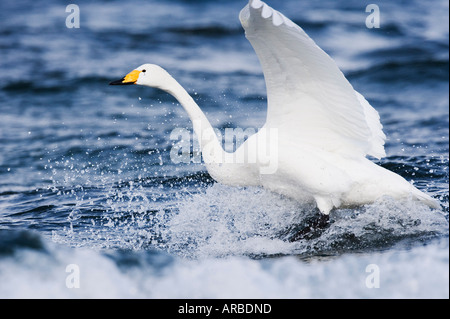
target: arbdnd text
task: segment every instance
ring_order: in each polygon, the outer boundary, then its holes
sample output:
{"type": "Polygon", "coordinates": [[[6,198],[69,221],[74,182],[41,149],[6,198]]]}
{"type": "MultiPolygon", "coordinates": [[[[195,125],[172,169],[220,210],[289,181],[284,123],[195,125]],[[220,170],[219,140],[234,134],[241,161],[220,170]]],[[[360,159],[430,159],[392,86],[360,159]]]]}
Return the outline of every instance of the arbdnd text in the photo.
{"type": "Polygon", "coordinates": [[[271,305],[269,304],[225,304],[223,308],[222,309],[222,313],[241,313],[239,314],[245,313],[249,314],[250,313],[270,313],[271,311],[271,305]]]}

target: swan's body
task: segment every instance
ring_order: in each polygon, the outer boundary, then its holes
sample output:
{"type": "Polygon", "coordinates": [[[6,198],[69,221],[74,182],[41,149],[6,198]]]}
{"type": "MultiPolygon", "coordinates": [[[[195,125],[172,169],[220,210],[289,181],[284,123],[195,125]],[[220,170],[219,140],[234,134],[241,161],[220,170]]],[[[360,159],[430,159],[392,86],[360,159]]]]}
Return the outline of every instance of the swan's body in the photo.
{"type": "Polygon", "coordinates": [[[239,15],[247,37],[256,51],[264,72],[268,98],[267,124],[245,142],[233,153],[225,152],[205,115],[187,92],[161,67],[151,64],[145,64],[132,71],[124,78],[110,84],[136,84],[159,88],[173,95],[187,111],[199,140],[203,159],[210,175],[220,183],[243,186],[248,185],[260,186],[300,201],[315,201],[320,211],[326,215],[335,207],[369,204],[386,195],[399,199],[417,199],[437,209],[437,201],[417,189],[402,177],[373,163],[366,156],[381,158],[385,156],[384,144],[385,138],[377,111],[348,82],[333,60],[313,42],[302,29],[280,13],[258,0],[251,0],[239,15]]]}

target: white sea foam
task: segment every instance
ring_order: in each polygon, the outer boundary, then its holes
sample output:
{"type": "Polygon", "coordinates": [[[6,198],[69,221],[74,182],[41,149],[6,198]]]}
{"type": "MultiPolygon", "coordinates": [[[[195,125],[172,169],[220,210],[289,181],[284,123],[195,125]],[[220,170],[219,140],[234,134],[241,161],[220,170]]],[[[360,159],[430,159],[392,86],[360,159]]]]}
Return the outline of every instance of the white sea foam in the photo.
{"type": "Polygon", "coordinates": [[[417,246],[411,249],[398,249],[369,254],[351,254],[321,260],[303,261],[293,256],[260,260],[256,260],[243,257],[209,258],[200,260],[172,259],[158,252],[148,255],[136,253],[126,256],[131,263],[126,268],[119,258],[112,258],[92,250],[75,249],[47,244],[47,252],[41,252],[25,250],[18,251],[14,257],[4,258],[0,264],[0,298],[7,298],[449,298],[448,278],[448,238],[422,246],[417,246]],[[65,271],[68,264],[76,265],[79,270],[79,288],[70,288],[66,284],[67,277],[71,274],[65,271]],[[377,265],[379,272],[379,288],[370,288],[366,283],[369,274],[366,270],[367,265],[377,265]]]}

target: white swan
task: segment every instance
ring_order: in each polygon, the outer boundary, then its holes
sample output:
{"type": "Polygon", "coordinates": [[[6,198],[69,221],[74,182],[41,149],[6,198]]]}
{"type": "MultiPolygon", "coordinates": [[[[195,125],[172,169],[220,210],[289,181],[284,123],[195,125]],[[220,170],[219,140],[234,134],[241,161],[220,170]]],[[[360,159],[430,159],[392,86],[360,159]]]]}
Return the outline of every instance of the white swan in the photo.
{"type": "Polygon", "coordinates": [[[230,185],[258,185],[302,202],[314,200],[321,213],[328,214],[333,208],[368,204],[385,195],[398,199],[416,199],[434,208],[439,208],[437,201],[420,191],[400,176],[375,164],[365,157],[369,155],[379,159],[385,156],[384,143],[385,139],[378,113],[360,93],[356,92],[332,59],[297,25],[280,13],[259,0],[250,0],[240,13],[239,17],[247,38],[251,43],[261,63],[267,88],[268,107],[266,124],[233,153],[225,152],[207,118],[187,92],[161,67],[151,64],[141,65],[122,79],[109,83],[113,85],[136,84],[158,88],[172,94],[187,112],[193,124],[193,128],[199,139],[203,159],[210,175],[218,182],[230,185]]]}

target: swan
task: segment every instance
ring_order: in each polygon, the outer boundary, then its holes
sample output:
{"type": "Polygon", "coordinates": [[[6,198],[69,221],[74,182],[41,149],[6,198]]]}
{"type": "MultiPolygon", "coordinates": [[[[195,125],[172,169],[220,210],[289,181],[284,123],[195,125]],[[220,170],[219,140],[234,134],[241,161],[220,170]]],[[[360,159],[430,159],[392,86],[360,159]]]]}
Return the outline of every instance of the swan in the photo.
{"type": "Polygon", "coordinates": [[[110,85],[142,85],[166,91],[177,100],[189,116],[198,139],[204,163],[211,177],[219,183],[237,186],[259,186],[301,202],[315,202],[322,216],[328,215],[333,208],[360,206],[372,203],[384,195],[400,200],[415,199],[433,208],[440,208],[437,201],[419,190],[401,176],[374,163],[368,156],[378,159],[386,156],[384,145],[386,137],[383,132],[378,113],[361,94],[355,91],[331,57],[320,48],[315,43],[298,25],[260,0],[251,0],[240,12],[239,18],[246,37],[254,48],[263,70],[267,92],[267,117],[264,126],[248,139],[234,152],[226,152],[205,115],[186,90],[163,68],[154,64],[144,64],[133,70],[120,80],[111,82],[110,85]]]}

